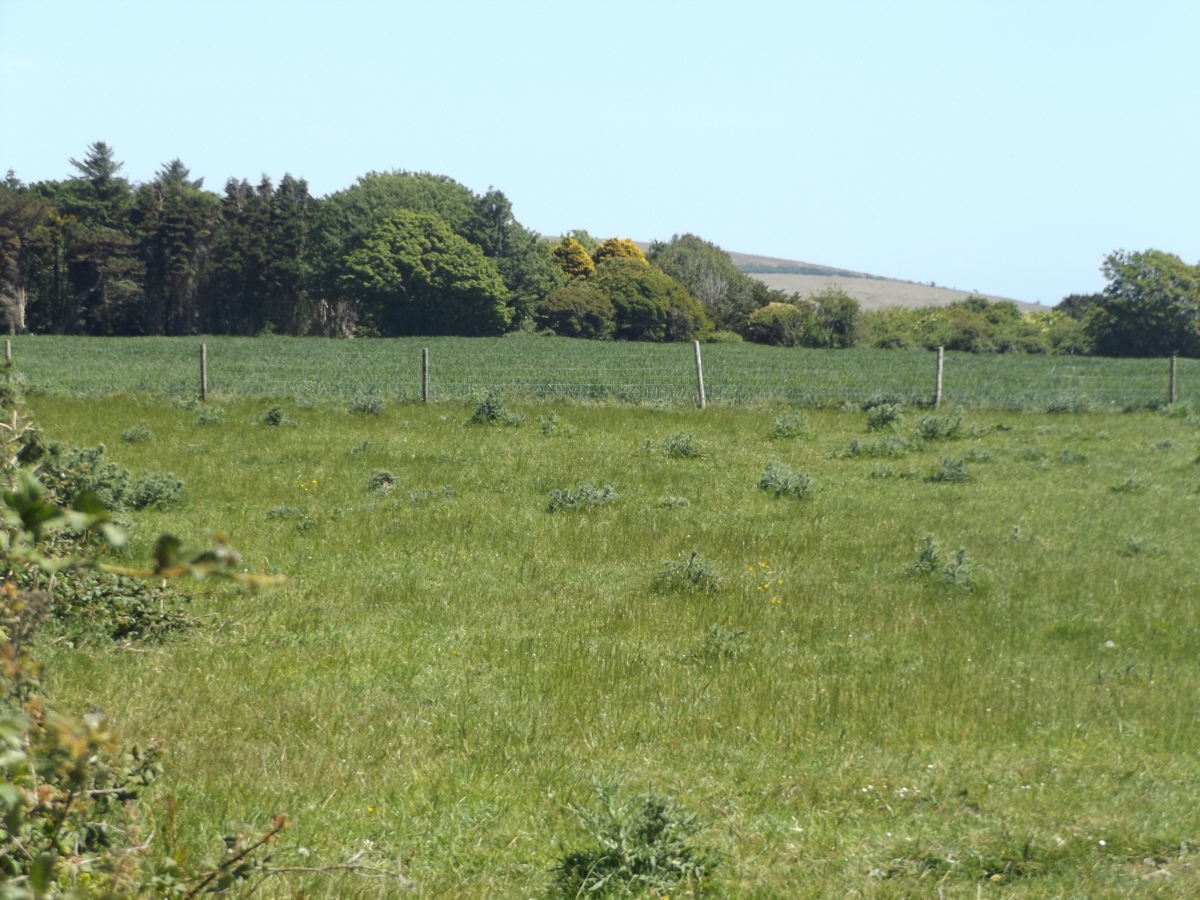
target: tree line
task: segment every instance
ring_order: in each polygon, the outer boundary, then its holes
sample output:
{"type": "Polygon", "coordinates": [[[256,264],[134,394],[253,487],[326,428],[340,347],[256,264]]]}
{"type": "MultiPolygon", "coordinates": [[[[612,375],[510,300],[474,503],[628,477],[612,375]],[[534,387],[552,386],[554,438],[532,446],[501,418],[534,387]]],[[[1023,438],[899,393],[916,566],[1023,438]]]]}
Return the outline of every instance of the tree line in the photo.
{"type": "Polygon", "coordinates": [[[10,332],[111,335],[263,334],[351,336],[554,334],[593,339],[751,341],[792,346],[946,347],[977,352],[1092,353],[1107,355],[1200,355],[1200,270],[1160,251],[1110,254],[1103,270],[1110,284],[1101,294],[1068,296],[1055,310],[1022,314],[1014,304],[973,297],[944,308],[892,308],[864,314],[854,299],[834,286],[806,297],[774,290],[739,270],[722,248],[690,234],[651,244],[645,252],[628,239],[597,240],[583,230],[548,241],[516,220],[509,199],[494,187],[479,195],[446,176],[402,171],[367,173],[346,189],[315,198],[302,178],[228,179],[221,195],[208,190],[178,159],[166,164],[145,184],[127,180],[111,146],[97,141],[65,180],[23,184],[11,170],[0,186],[0,325],[10,332]]]}

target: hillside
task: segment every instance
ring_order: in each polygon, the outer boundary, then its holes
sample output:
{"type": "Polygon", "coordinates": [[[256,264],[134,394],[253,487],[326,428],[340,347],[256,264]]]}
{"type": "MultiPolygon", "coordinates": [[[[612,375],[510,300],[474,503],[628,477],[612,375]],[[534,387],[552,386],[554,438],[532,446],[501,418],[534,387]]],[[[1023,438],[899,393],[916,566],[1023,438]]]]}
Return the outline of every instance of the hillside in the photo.
{"type": "MultiPolygon", "coordinates": [[[[866,311],[896,305],[908,307],[945,306],[974,294],[974,292],[888,278],[804,262],[733,252],[729,252],[733,262],[753,277],[772,288],[805,295],[818,291],[832,283],[857,299],[866,311]]],[[[1024,311],[1046,309],[1039,305],[981,293],[990,300],[1012,300],[1024,311]]]]}

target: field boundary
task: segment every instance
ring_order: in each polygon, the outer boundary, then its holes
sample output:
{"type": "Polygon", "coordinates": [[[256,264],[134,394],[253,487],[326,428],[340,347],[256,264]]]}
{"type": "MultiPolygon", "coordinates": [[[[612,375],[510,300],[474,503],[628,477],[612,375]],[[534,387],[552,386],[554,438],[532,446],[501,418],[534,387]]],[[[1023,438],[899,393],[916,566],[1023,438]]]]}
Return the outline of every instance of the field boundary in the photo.
{"type": "MultiPolygon", "coordinates": [[[[570,400],[699,404],[698,358],[691,345],[585,341],[562,338],[407,338],[346,341],[287,337],[120,338],[22,336],[11,338],[14,357],[30,393],[75,396],[141,393],[179,398],[213,396],[348,400],[367,395],[394,402],[469,400],[489,390],[515,400],[570,400]]],[[[1180,360],[945,353],[942,376],[936,352],[862,349],[822,350],[714,343],[702,348],[704,394],[708,404],[741,406],[766,402],[815,407],[865,403],[880,399],[921,406],[946,405],[1068,410],[1157,407],[1176,401],[1200,401],[1200,361],[1180,360]]]]}

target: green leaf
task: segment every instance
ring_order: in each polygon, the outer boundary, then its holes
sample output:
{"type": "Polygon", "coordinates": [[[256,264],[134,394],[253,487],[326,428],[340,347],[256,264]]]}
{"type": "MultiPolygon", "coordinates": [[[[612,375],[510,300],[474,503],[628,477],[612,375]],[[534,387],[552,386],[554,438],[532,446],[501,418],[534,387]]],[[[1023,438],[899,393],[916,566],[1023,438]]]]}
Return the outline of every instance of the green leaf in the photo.
{"type": "Polygon", "coordinates": [[[54,860],[54,856],[48,853],[42,853],[29,869],[30,882],[37,895],[41,895],[49,889],[54,860]]]}

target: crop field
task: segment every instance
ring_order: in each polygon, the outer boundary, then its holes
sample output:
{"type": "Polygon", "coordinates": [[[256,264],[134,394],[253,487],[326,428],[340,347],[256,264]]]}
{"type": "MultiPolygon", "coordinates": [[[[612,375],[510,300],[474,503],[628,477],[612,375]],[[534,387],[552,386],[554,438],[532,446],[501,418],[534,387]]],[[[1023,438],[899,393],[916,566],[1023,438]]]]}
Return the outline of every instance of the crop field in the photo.
{"type": "MultiPolygon", "coordinates": [[[[133,471],[174,472],[186,485],[177,508],[137,513],[127,559],[143,558],[164,530],[201,543],[212,530],[227,531],[249,568],[289,576],[284,587],[254,594],[207,582],[190,589],[192,627],[161,642],[44,644],[50,695],[77,712],[102,706],[129,740],[165,739],[170,749],[155,826],[201,856],[231,830],[283,811],[295,823],[276,853],[276,865],[331,865],[353,857],[402,867],[419,897],[571,897],[554,868],[602,833],[601,788],[623,803],[652,792],[696,817],[689,841],[718,862],[702,890],[731,897],[1180,897],[1200,894],[1200,569],[1197,565],[1200,421],[1184,403],[1167,411],[1051,413],[1006,409],[802,410],[777,400],[847,397],[889,389],[918,392],[931,357],[705,347],[718,408],[530,399],[546,370],[574,389],[603,382],[616,395],[635,370],[654,374],[666,400],[687,394],[689,349],[506,340],[427,342],[446,397],[431,405],[393,402],[412,393],[418,341],[210,341],[216,403],[189,401],[195,342],[147,340],[93,343],[34,337],[16,342],[34,413],[49,437],[92,447],[133,471]],[[500,388],[507,409],[489,409],[494,425],[467,424],[477,404],[460,398],[471,387],[500,388]],[[347,411],[366,371],[383,403],[347,411]],[[517,366],[530,347],[544,348],[527,371],[517,366]]],[[[971,371],[975,403],[1032,396],[1040,372],[1043,399],[1074,386],[1099,402],[1119,374],[1123,402],[1162,392],[1165,366],[1092,360],[953,358],[946,383],[952,397],[971,371]]],[[[254,896],[414,896],[412,892],[343,874],[266,882],[254,896]]]]}
{"type": "MultiPolygon", "coordinates": [[[[435,400],[464,400],[490,388],[511,399],[575,399],[686,404],[697,398],[692,346],[543,338],[441,338],[340,341],[322,339],[207,337],[210,391],[227,396],[346,400],[365,395],[402,402],[420,397],[420,348],[429,347],[431,396],[435,400]]],[[[768,401],[816,407],[861,402],[883,393],[908,403],[928,403],[934,391],[935,358],[933,353],[879,350],[832,351],[717,344],[702,347],[709,402],[733,406],[768,401]]],[[[946,354],[945,399],[954,404],[1031,409],[1092,407],[1105,408],[1163,404],[1169,395],[1166,360],[946,354]]],[[[14,355],[32,393],[71,396],[148,393],[180,397],[196,395],[200,338],[88,338],[24,336],[13,339],[14,355]]],[[[1200,361],[1178,361],[1178,400],[1200,402],[1200,361]]]]}

